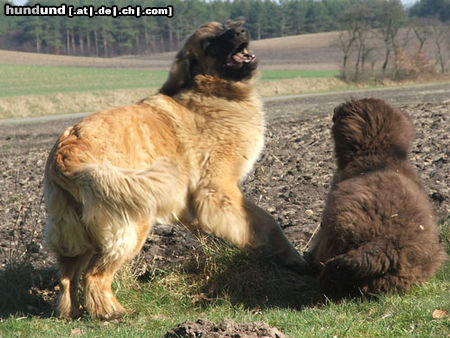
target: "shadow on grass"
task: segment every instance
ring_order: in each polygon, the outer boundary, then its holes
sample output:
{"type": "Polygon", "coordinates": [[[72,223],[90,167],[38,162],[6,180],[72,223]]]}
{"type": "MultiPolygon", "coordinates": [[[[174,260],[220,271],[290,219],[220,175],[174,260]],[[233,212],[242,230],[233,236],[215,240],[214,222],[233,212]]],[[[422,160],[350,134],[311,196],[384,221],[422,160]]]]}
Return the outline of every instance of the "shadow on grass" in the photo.
{"type": "Polygon", "coordinates": [[[318,303],[320,300],[320,294],[316,286],[316,280],[313,275],[304,274],[302,275],[275,264],[271,258],[253,254],[246,254],[236,257],[236,261],[228,266],[224,271],[213,276],[209,280],[207,287],[209,292],[218,295],[227,295],[233,304],[241,304],[248,308],[264,308],[277,307],[298,309],[318,303]]]}
{"type": "MultiPolygon", "coordinates": [[[[319,289],[316,276],[309,274],[299,274],[276,264],[274,260],[260,252],[252,252],[244,253],[216,241],[208,246],[203,245],[203,252],[197,260],[197,272],[206,274],[207,281],[203,287],[206,300],[203,302],[206,307],[210,299],[225,298],[229,299],[233,305],[241,305],[249,309],[261,309],[277,307],[300,310],[305,307],[316,306],[322,306],[330,301],[327,297],[323,296],[319,289]]],[[[441,237],[447,248],[447,252],[450,256],[450,222],[444,222],[441,226],[441,237]]],[[[378,301],[379,295],[360,297],[354,294],[353,297],[345,297],[334,299],[336,303],[364,299],[372,301],[378,301]]],[[[437,277],[442,274],[447,276],[445,263],[437,277]]]]}
{"type": "Polygon", "coordinates": [[[263,253],[255,251],[243,252],[225,245],[216,243],[216,245],[202,247],[207,249],[199,256],[194,264],[186,266],[186,272],[203,275],[203,293],[205,297],[204,305],[207,306],[210,300],[225,298],[230,300],[232,304],[241,305],[249,309],[260,309],[278,307],[295,309],[299,310],[306,306],[318,305],[323,299],[317,287],[316,278],[309,274],[300,274],[276,264],[273,258],[269,257],[263,253]]]}
{"type": "Polygon", "coordinates": [[[50,317],[53,313],[53,302],[56,297],[56,293],[54,289],[56,282],[56,272],[51,269],[34,269],[30,264],[18,263],[9,264],[5,269],[0,270],[0,319],[5,319],[12,315],[17,316],[26,316],[30,315],[42,317],[50,317]]]}

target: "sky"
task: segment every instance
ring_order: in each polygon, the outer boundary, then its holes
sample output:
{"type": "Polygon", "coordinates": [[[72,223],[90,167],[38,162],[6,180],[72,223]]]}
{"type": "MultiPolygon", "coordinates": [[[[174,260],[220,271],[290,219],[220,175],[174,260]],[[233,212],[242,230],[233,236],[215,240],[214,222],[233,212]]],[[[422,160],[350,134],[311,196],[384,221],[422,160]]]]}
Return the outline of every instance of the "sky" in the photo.
{"type": "MultiPolygon", "coordinates": [[[[409,7],[410,6],[419,0],[401,0],[401,1],[404,5],[409,7]]],[[[26,0],[13,0],[12,2],[17,5],[22,5],[28,1],[26,0]]]]}
{"type": "Polygon", "coordinates": [[[401,0],[401,2],[402,2],[404,6],[409,7],[414,4],[414,3],[418,1],[419,0],[401,0]]]}

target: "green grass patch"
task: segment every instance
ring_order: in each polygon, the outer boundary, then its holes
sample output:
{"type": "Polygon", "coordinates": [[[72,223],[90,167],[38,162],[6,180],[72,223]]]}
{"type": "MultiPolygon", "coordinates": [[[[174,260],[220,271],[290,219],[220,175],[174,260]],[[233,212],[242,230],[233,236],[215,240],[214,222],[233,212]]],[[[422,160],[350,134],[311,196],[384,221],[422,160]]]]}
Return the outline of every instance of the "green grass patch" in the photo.
{"type": "Polygon", "coordinates": [[[133,88],[151,88],[158,87],[166,80],[168,71],[127,69],[68,67],[44,66],[17,65],[0,64],[0,97],[35,95],[54,93],[81,92],[83,91],[106,90],[124,89],[133,88]]]}
{"type": "MultiPolygon", "coordinates": [[[[126,69],[100,68],[74,67],[44,66],[20,65],[0,64],[0,97],[5,97],[77,92],[105,90],[127,89],[134,88],[158,88],[163,84],[167,77],[169,71],[126,69]]],[[[316,70],[266,70],[262,72],[262,81],[295,78],[300,77],[307,78],[316,77],[320,78],[333,77],[337,75],[338,71],[316,70]]]]}

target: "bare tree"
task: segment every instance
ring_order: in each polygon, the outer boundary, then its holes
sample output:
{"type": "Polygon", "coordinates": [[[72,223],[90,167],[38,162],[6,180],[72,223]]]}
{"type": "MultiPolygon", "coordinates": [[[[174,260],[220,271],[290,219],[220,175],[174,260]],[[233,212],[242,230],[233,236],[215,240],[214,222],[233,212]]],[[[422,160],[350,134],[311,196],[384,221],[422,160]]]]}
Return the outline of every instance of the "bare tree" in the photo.
{"type": "Polygon", "coordinates": [[[359,82],[364,75],[366,62],[369,58],[371,54],[375,49],[375,47],[370,45],[369,42],[371,40],[372,32],[367,26],[366,29],[361,29],[357,32],[356,39],[356,44],[357,54],[355,64],[355,68],[354,81],[359,82]]]}
{"type": "Polygon", "coordinates": [[[410,21],[410,26],[413,32],[419,43],[418,52],[422,52],[422,50],[426,41],[432,36],[431,23],[432,22],[428,19],[424,18],[415,18],[410,21]]]}
{"type": "Polygon", "coordinates": [[[337,47],[343,52],[342,73],[342,77],[345,81],[348,80],[347,64],[353,50],[353,45],[356,40],[356,32],[353,30],[346,30],[348,31],[343,31],[339,33],[337,44],[337,47]]]}
{"type": "Polygon", "coordinates": [[[432,36],[433,41],[436,49],[435,52],[436,63],[440,68],[442,74],[446,71],[446,64],[447,56],[445,52],[445,45],[450,34],[450,25],[446,23],[441,22],[437,20],[434,20],[431,26],[432,36]]]}
{"type": "Polygon", "coordinates": [[[361,73],[364,69],[364,65],[371,50],[367,48],[367,40],[370,34],[370,8],[365,4],[361,4],[350,8],[343,13],[342,21],[346,22],[347,28],[345,31],[340,32],[336,46],[343,52],[342,71],[342,76],[344,80],[349,80],[348,67],[351,55],[356,52],[355,70],[353,80],[358,81],[361,73]]]}
{"type": "Polygon", "coordinates": [[[390,59],[391,53],[396,53],[398,47],[396,38],[400,30],[406,19],[406,15],[401,4],[400,0],[381,0],[377,1],[378,23],[379,27],[378,32],[385,46],[385,55],[382,67],[383,76],[385,73],[390,59]]]}

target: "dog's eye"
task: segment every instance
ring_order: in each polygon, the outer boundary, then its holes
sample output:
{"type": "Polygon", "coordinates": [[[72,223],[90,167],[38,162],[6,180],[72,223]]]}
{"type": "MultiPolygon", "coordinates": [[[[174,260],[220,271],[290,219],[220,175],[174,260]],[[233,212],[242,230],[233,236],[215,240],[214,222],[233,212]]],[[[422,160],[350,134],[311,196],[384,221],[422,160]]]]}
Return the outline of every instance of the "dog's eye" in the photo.
{"type": "Polygon", "coordinates": [[[335,123],[338,121],[338,115],[335,113],[334,113],[332,118],[332,122],[335,123]]]}
{"type": "Polygon", "coordinates": [[[207,43],[204,43],[204,50],[206,54],[211,56],[213,57],[217,57],[219,54],[219,47],[216,40],[208,40],[207,43]]]}
{"type": "Polygon", "coordinates": [[[334,109],[332,120],[334,124],[335,123],[336,123],[338,119],[338,116],[339,112],[337,108],[334,109]]]}
{"type": "Polygon", "coordinates": [[[206,51],[211,44],[211,41],[208,39],[204,39],[206,40],[203,40],[201,44],[202,48],[202,49],[206,51]]]}

